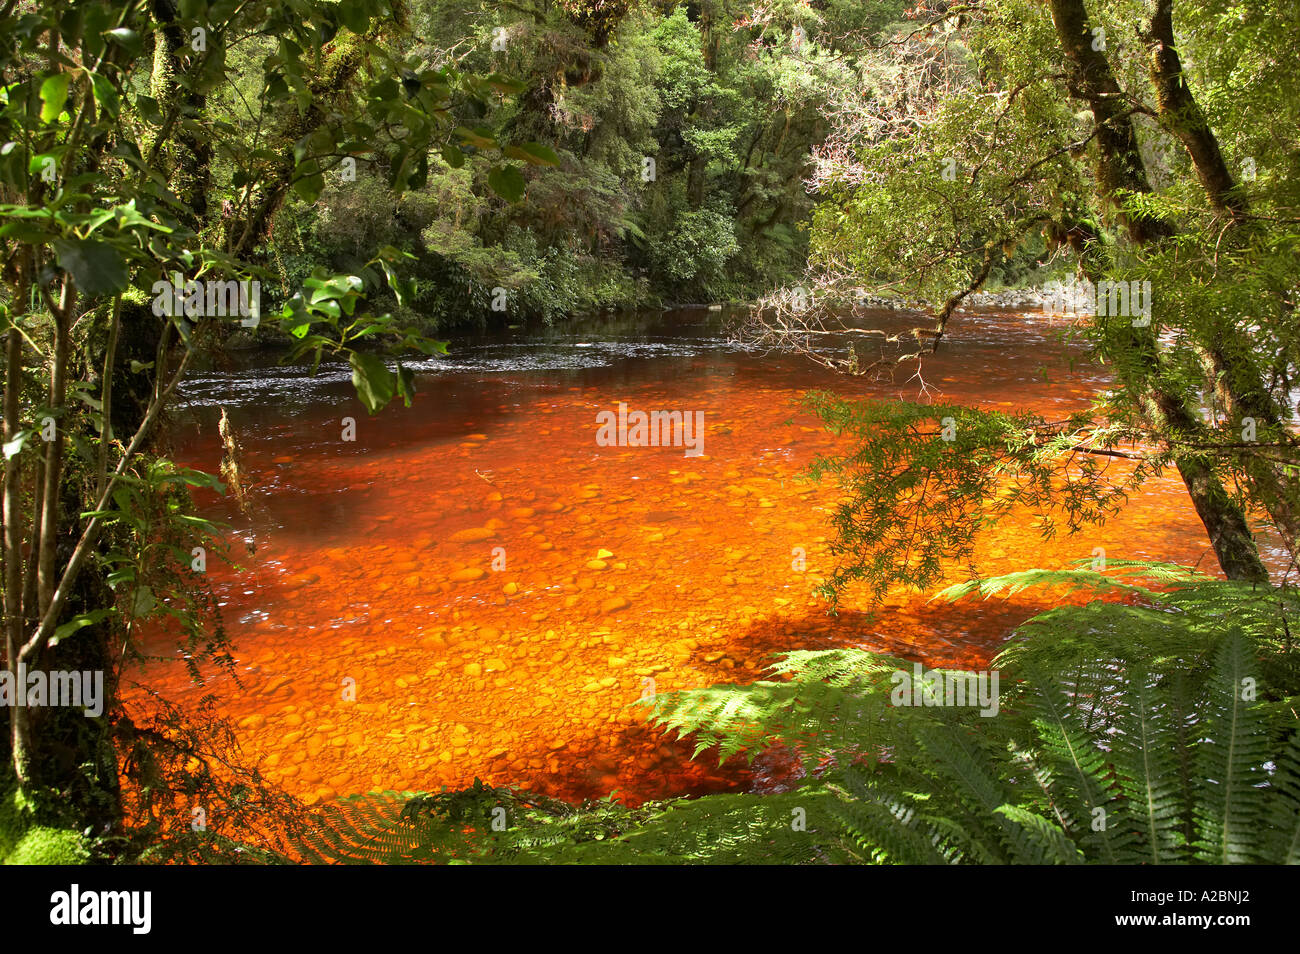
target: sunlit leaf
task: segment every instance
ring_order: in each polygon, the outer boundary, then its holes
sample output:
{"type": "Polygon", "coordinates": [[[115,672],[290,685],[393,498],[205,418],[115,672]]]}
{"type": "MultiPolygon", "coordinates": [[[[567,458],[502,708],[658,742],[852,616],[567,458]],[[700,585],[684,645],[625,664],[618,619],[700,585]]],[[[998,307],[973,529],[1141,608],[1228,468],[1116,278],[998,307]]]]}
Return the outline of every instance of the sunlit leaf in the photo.
{"type": "Polygon", "coordinates": [[[71,77],[70,73],[57,73],[47,78],[41,85],[40,96],[42,102],[41,119],[43,123],[51,123],[58,117],[63,110],[67,97],[67,93],[71,77]]]}
{"type": "Polygon", "coordinates": [[[34,431],[29,429],[19,431],[15,434],[14,438],[3,444],[3,455],[5,460],[8,460],[21,452],[28,438],[34,431]]]}

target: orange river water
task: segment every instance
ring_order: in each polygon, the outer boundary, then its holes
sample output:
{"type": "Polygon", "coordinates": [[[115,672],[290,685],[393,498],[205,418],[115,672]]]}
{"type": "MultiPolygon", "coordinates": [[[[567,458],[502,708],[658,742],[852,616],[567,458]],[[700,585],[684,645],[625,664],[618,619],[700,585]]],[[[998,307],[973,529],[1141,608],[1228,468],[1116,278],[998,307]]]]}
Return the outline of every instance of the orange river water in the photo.
{"type": "MultiPolygon", "coordinates": [[[[780,764],[719,765],[647,728],[630,704],[649,688],[658,692],[759,679],[766,658],[783,649],[852,646],[885,651],[935,665],[981,668],[1019,622],[1050,605],[1051,595],[1027,593],[1013,600],[930,602],[931,593],[894,595],[873,618],[851,591],[836,618],[810,592],[830,569],[827,520],[836,488],[799,479],[806,465],[837,442],[793,401],[813,387],[872,398],[918,397],[908,371],[889,382],[842,378],[796,356],[753,352],[728,344],[707,310],[682,311],[454,342],[452,357],[423,363],[414,405],[367,416],[343,373],[327,368],[317,378],[267,365],[198,376],[185,393],[192,410],[174,435],[183,463],[216,472],[221,458],[215,423],[219,406],[231,415],[253,491],[251,516],[216,496],[201,499],[203,512],[232,523],[238,569],[213,560],[207,568],[235,649],[237,677],[205,668],[203,685],[191,683],[173,639],[155,633],[147,647],[160,657],[126,674],[186,708],[212,692],[235,725],[243,755],[283,788],[311,803],[369,790],[436,790],[482,779],[575,799],[619,793],[626,801],[723,790],[761,790],[784,770],[780,764]],[[595,416],[623,401],[632,409],[704,412],[703,455],[688,457],[683,448],[599,446],[595,416]],[[341,439],[346,417],[355,418],[355,441],[341,439]]],[[[1041,316],[980,311],[957,316],[944,350],[924,362],[924,378],[935,399],[1050,414],[1081,408],[1105,382],[1104,373],[1041,316]]],[[[1044,543],[1029,518],[1005,521],[979,545],[976,564],[983,574],[1065,565],[1103,547],[1110,558],[1154,558],[1215,566],[1202,529],[1176,478],[1147,484],[1115,522],[1044,543]]],[[[903,328],[919,319],[882,314],[880,321],[903,328]]],[[[139,690],[127,689],[128,705],[146,705],[139,690]]]]}

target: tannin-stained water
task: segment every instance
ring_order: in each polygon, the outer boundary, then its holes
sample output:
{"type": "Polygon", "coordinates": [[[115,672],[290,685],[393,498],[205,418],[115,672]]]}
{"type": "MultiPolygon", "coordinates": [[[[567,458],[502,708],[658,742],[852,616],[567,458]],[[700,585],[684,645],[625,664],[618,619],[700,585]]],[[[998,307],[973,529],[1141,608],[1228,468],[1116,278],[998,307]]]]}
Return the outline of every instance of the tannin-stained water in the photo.
{"type": "MultiPolygon", "coordinates": [[[[149,663],[128,675],[185,707],[211,692],[237,725],[243,753],[273,780],[309,802],[377,789],[427,790],[467,785],[476,777],[574,799],[620,792],[628,800],[765,786],[764,770],[689,760],[690,745],[665,741],[628,705],[645,693],[755,680],[772,652],[845,645],[880,650],[939,665],[982,668],[1016,624],[1045,607],[1050,595],[950,604],[901,593],[870,619],[850,592],[836,618],[809,591],[829,572],[827,519],[836,488],[799,479],[808,462],[837,442],[793,402],[811,388],[873,398],[918,398],[908,369],[893,384],[838,377],[797,356],[750,352],[728,344],[707,311],[693,309],[634,321],[569,325],[527,337],[454,342],[452,358],[423,363],[414,405],[367,416],[342,371],[326,369],[314,380],[292,369],[266,367],[198,376],[185,391],[195,424],[176,436],[182,463],[216,472],[222,455],[215,424],[219,405],[228,409],[253,489],[252,515],[241,515],[228,499],[204,499],[204,511],[234,525],[238,569],[210,563],[208,571],[236,650],[238,680],[211,669],[198,687],[176,661],[149,663]],[[607,447],[597,444],[597,413],[623,402],[632,410],[704,412],[703,456],[687,456],[683,447],[607,447]],[[355,419],[355,441],[343,441],[344,418],[355,419]]],[[[1059,413],[1081,408],[1106,378],[1040,316],[969,312],[954,319],[944,348],[922,366],[934,400],[1059,413]]],[[[1149,482],[1112,523],[1045,544],[1029,518],[1005,521],[980,544],[976,563],[983,574],[1065,565],[1103,547],[1110,558],[1153,558],[1215,566],[1202,527],[1176,478],[1149,482]]],[[[148,648],[176,655],[165,636],[156,635],[148,648]]],[[[885,315],[881,320],[903,329],[916,317],[885,315]]]]}

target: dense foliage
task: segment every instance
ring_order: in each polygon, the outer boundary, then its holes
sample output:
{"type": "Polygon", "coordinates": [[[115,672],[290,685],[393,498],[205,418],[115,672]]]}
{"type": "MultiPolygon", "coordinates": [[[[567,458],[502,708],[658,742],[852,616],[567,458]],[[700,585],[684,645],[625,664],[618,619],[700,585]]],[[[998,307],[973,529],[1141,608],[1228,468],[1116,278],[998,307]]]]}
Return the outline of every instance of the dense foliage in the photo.
{"type": "Polygon", "coordinates": [[[331,181],[315,201],[292,203],[272,245],[290,284],[321,261],[346,270],[385,243],[413,254],[420,287],[409,306],[411,319],[440,325],[503,316],[511,321],[638,304],[749,298],[800,273],[807,249],[806,226],[813,206],[804,184],[810,152],[828,132],[823,110],[835,90],[856,82],[856,54],[807,40],[816,32],[843,36],[901,16],[903,3],[805,5],[787,1],[769,5],[761,17],[746,4],[717,0],[686,4],[484,3],[432,0],[411,5],[412,56],[474,73],[502,72],[529,84],[524,96],[457,113],[457,120],[480,135],[530,139],[550,144],[559,156],[559,168],[521,168],[526,200],[513,205],[493,197],[486,167],[431,157],[426,181],[394,202],[382,195],[384,167],[359,166],[356,182],[331,181]]]}

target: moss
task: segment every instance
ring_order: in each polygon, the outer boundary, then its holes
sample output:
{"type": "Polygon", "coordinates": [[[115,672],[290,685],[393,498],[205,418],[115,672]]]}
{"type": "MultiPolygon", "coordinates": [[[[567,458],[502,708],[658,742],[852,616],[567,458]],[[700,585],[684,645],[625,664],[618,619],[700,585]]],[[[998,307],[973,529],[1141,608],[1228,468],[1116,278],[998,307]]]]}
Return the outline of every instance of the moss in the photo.
{"type": "Polygon", "coordinates": [[[29,807],[18,789],[5,787],[0,802],[0,858],[7,857],[18,843],[31,824],[29,807]]]}
{"type": "Polygon", "coordinates": [[[6,865],[86,865],[90,859],[90,850],[82,834],[75,830],[36,826],[26,831],[13,849],[4,859],[6,865]]]}
{"type": "Polygon", "coordinates": [[[56,865],[85,864],[89,862],[91,853],[85,838],[78,830],[37,824],[32,804],[16,786],[2,786],[0,798],[0,863],[11,865],[56,865]]]}

